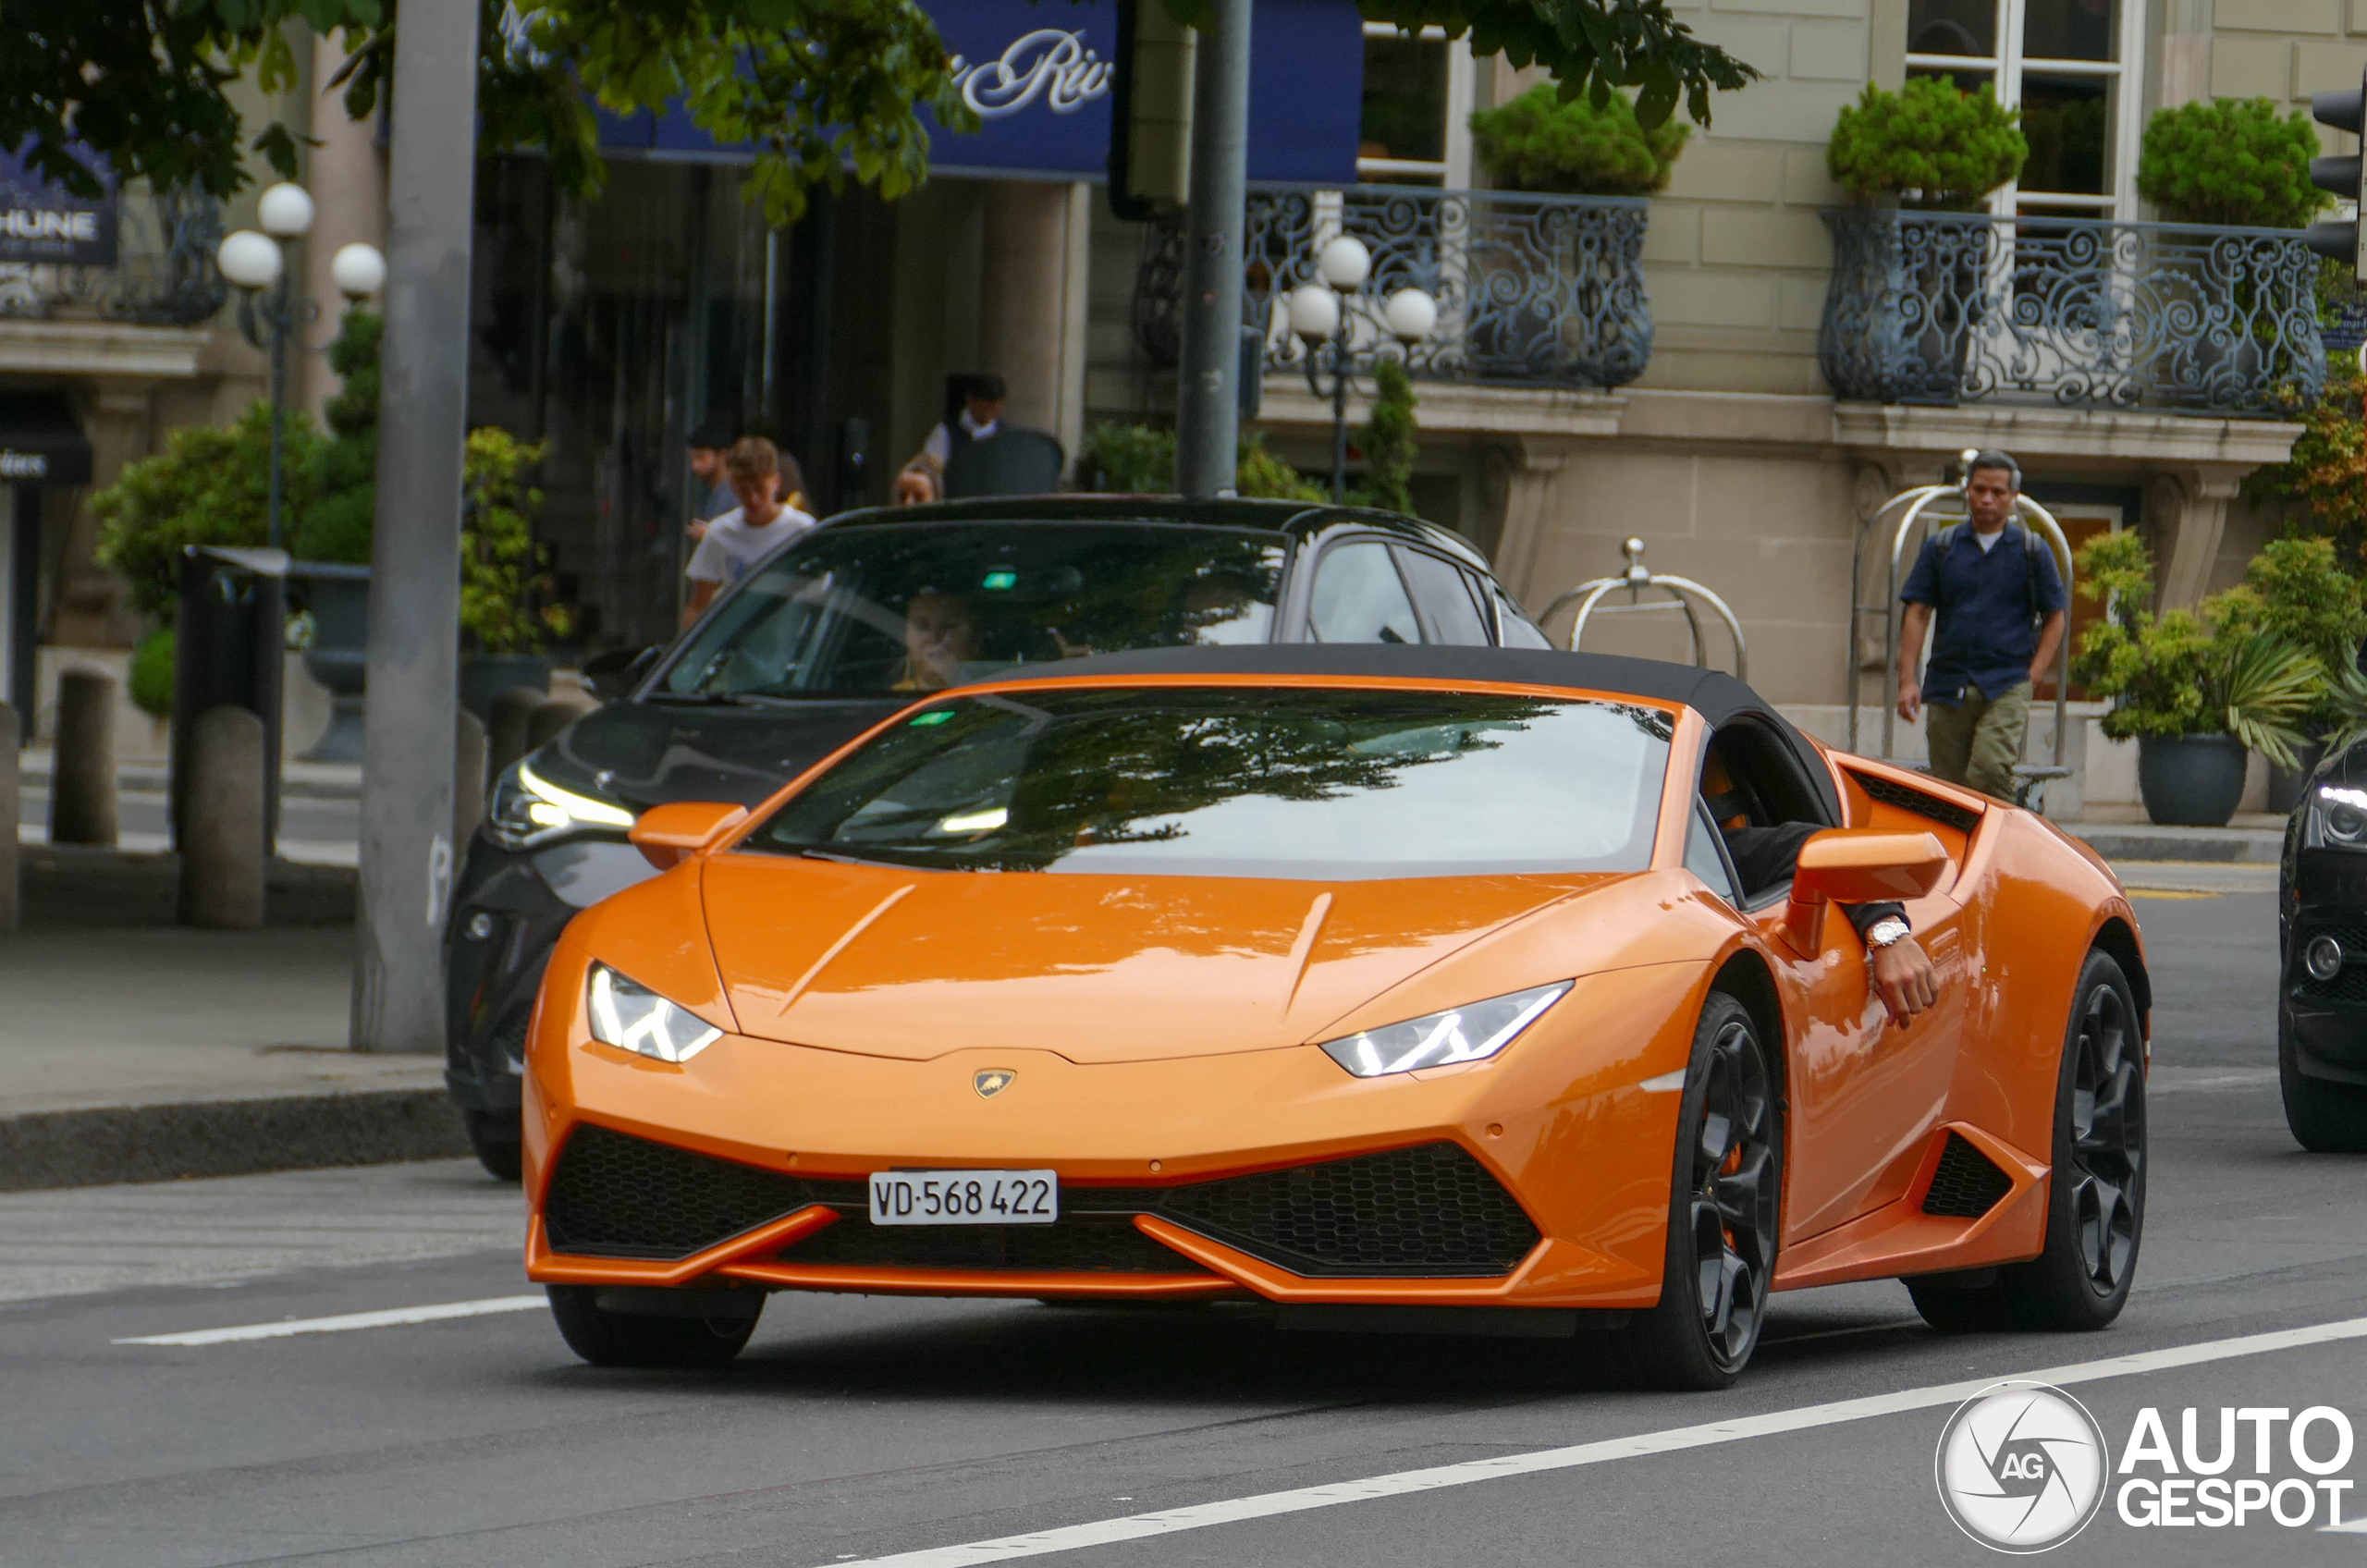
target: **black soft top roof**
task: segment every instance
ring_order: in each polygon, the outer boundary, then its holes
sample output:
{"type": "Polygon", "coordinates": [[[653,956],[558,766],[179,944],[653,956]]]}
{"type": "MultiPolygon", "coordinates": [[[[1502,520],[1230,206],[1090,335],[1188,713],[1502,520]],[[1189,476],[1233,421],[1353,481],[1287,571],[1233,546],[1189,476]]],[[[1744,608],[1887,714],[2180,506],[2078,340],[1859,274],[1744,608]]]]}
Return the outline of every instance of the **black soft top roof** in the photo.
{"type": "Polygon", "coordinates": [[[1005,668],[990,679],[1176,675],[1388,677],[1557,686],[1681,704],[1693,708],[1714,729],[1740,718],[1769,732],[1791,753],[1806,780],[1838,822],[1839,802],[1830,776],[1811,743],[1748,686],[1724,672],[1661,661],[1610,655],[1490,647],[1385,644],[1260,644],[1136,650],[1061,662],[1054,666],[1005,668]]]}

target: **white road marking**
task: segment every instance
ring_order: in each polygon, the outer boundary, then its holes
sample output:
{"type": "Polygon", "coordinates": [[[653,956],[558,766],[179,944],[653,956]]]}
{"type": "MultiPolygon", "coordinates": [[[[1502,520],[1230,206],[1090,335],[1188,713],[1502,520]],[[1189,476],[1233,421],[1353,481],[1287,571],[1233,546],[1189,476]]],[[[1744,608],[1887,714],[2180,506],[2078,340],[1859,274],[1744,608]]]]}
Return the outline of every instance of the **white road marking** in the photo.
{"type": "Polygon", "coordinates": [[[195,1346],[407,1325],[540,1308],[548,1305],[546,1295],[533,1294],[433,1305],[404,1308],[114,1340],[115,1344],[195,1346]]]}
{"type": "Polygon", "coordinates": [[[2367,1317],[2296,1329],[2247,1336],[1821,1404],[1592,1442],[1233,1499],[953,1546],[918,1550],[861,1561],[852,1568],[950,1568],[1041,1556],[1332,1506],[1722,1444],[1749,1438],[1806,1430],[1911,1411],[1953,1405],[2008,1378],[2060,1386],[2148,1373],[2367,1337],[2367,1317]]]}

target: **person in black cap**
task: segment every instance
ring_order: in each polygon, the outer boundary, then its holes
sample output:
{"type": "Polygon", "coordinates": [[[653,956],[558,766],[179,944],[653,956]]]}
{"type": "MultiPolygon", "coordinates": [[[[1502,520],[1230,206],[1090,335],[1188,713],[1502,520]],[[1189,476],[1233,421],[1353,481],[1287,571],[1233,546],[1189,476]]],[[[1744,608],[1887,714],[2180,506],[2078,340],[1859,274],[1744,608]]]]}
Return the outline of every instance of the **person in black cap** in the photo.
{"type": "Polygon", "coordinates": [[[735,438],[731,422],[720,416],[709,416],[692,432],[688,441],[692,490],[686,533],[694,544],[704,538],[708,522],[738,508],[741,504],[730,483],[726,461],[735,438]]]}
{"type": "Polygon", "coordinates": [[[933,428],[919,452],[898,473],[893,493],[899,505],[915,504],[941,498],[946,467],[961,446],[997,435],[1006,389],[1002,377],[991,373],[975,373],[950,378],[947,418],[933,428]]]}

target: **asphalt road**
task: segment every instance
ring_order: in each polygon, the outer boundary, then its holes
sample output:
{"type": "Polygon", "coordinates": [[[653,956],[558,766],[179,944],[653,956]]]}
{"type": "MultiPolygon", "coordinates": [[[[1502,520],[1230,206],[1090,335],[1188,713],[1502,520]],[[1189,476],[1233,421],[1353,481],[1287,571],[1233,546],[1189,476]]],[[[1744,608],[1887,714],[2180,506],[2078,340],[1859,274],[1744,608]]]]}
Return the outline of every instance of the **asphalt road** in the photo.
{"type": "MultiPolygon", "coordinates": [[[[1145,1568],[1172,1564],[1968,1563],[1996,1561],[1947,1519],[1933,1488],[1933,1449],[1966,1385],[2034,1375],[2082,1401],[2124,1464],[2142,1410],[2157,1410],[2183,1478],[2180,1411],[2201,1411],[2201,1461],[2215,1464],[2220,1410],[2329,1406],[2367,1418],[2367,1207],[2359,1203],[2367,1160],[2304,1156],[2284,1132],[2273,1077],[2271,899],[2238,894],[2142,901],[2159,988],[2152,1205],[2136,1295],[2118,1327],[2103,1335],[1937,1337],[1891,1283],[1781,1295],[1757,1364],[1731,1392],[1684,1397],[1635,1390],[1605,1343],[1283,1333],[1242,1310],[1088,1310],[870,1298],[777,1298],[743,1360],[714,1374],[601,1372],[570,1356],[519,1274],[515,1197],[455,1164],[0,1197],[0,1563],[129,1568],[148,1564],[829,1565],[923,1552],[912,1566],[1011,1560],[1145,1568]],[[465,1303],[471,1315],[187,1344],[122,1341],[465,1303]]],[[[2326,1499],[2270,1416],[2265,1469],[2246,1426],[2226,1481],[2252,1480],[2306,1525],[2256,1507],[2239,1527],[2137,1526],[2159,1461],[2140,1456],[2088,1529],[2050,1561],[2094,1563],[2355,1562],[2367,1538],[2325,1531],[2326,1499]]],[[[2367,1440],[2323,1479],[2367,1478],[2367,1440]]],[[[2321,1419],[2304,1454],[2332,1460],[2334,1427],[2321,1419]]],[[[2336,1494],[2346,1520],[2367,1513],[2358,1490],[2336,1494]]]]}

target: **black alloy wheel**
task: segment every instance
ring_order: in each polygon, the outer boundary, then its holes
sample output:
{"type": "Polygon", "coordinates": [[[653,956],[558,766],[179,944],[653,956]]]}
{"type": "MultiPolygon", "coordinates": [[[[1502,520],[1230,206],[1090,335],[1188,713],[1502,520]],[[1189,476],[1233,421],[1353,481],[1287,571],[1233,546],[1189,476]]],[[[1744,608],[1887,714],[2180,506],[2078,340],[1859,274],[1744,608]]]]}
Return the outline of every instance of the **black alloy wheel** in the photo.
{"type": "Polygon", "coordinates": [[[2141,1240],[2147,1170],[2147,1126],[2142,1035],[2133,993],[2120,966],[2109,954],[2091,950],[2080,974],[2058,1076],[2045,1241],[2037,1259],[1996,1269],[1993,1281],[1975,1289],[1957,1288],[1945,1279],[1907,1281],[1919,1314],[1944,1333],[2010,1328],[2073,1331],[2101,1329],[2115,1320],[2127,1303],[2141,1240]]]}
{"type": "Polygon", "coordinates": [[[488,1175],[498,1181],[514,1183],[521,1180],[522,1170],[522,1133],[517,1112],[490,1112],[472,1109],[461,1112],[471,1148],[488,1175]]]}
{"type": "Polygon", "coordinates": [[[1640,1373],[1653,1387],[1712,1390],[1728,1386],[1747,1365],[1760,1338],[1776,1256],[1782,1161],[1781,1114],[1772,1066],[1748,1011],[1732,996],[1714,991],[1704,1008],[1680,1105],[1668,1247],[1661,1302],[1629,1329],[1630,1346],[1640,1373]]]}

